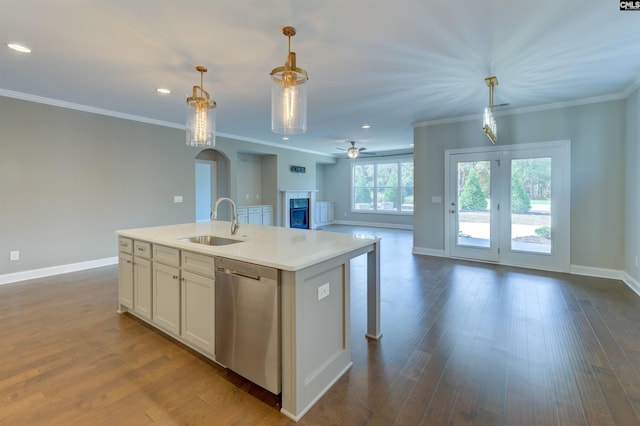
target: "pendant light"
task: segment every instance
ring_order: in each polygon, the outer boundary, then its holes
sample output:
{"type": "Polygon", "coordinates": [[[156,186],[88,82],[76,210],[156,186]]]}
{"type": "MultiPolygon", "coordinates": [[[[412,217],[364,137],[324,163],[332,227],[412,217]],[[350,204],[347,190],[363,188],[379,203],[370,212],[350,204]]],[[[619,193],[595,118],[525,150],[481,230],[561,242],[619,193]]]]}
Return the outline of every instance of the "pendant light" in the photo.
{"type": "Polygon", "coordinates": [[[493,114],[494,90],[494,86],[498,86],[498,81],[496,76],[493,76],[485,78],[485,82],[490,90],[490,98],[489,107],[485,108],[483,116],[483,129],[493,144],[495,144],[497,137],[497,125],[493,114]]]}
{"type": "Polygon", "coordinates": [[[208,92],[203,89],[203,74],[208,71],[206,67],[199,65],[194,68],[201,74],[201,81],[200,86],[193,86],[192,97],[187,97],[186,102],[188,106],[186,125],[186,145],[195,147],[210,146],[215,146],[215,113],[216,103],[210,96],[208,92]]]}
{"type": "Polygon", "coordinates": [[[272,83],[272,131],[281,134],[301,134],[307,131],[307,85],[308,75],[306,71],[296,66],[296,53],[291,51],[291,37],[296,35],[296,29],[288,25],[282,31],[284,35],[288,37],[288,55],[284,66],[275,68],[271,71],[272,83]]]}

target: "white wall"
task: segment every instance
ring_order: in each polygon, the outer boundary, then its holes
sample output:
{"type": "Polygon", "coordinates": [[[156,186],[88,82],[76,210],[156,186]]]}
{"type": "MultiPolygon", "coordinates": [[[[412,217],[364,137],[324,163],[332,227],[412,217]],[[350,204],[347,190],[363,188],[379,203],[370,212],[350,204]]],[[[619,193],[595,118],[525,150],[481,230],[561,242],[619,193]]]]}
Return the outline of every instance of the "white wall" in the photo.
{"type": "MultiPolygon", "coordinates": [[[[497,117],[499,133],[498,144],[520,144],[570,139],[571,145],[571,265],[618,270],[625,269],[625,100],[611,101],[551,110],[497,117]]],[[[477,120],[420,127],[414,129],[414,155],[416,187],[414,221],[414,247],[422,249],[440,251],[444,249],[444,208],[442,204],[431,204],[431,196],[444,196],[444,151],[448,149],[484,146],[490,142],[483,132],[480,115],[477,120]]]]}

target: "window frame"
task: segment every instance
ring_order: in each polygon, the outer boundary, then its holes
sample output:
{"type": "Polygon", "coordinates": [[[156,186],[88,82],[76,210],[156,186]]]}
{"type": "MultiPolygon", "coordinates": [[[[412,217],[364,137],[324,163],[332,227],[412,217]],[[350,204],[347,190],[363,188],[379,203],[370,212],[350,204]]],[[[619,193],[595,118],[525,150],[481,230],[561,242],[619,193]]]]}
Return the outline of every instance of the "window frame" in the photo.
{"type": "Polygon", "coordinates": [[[415,168],[411,178],[411,186],[402,185],[401,163],[410,163],[415,167],[413,156],[403,156],[392,158],[379,158],[377,159],[371,158],[351,160],[350,171],[350,212],[361,214],[387,214],[405,216],[413,215],[413,209],[409,211],[402,209],[402,196],[406,188],[411,188],[415,197],[415,168]],[[356,202],[355,197],[356,190],[355,181],[355,171],[356,167],[370,166],[369,165],[373,166],[374,170],[373,175],[373,185],[370,187],[365,187],[371,189],[373,193],[372,209],[355,209],[356,202]],[[378,186],[378,164],[394,164],[397,169],[397,186],[393,187],[385,186],[378,186]],[[396,199],[397,208],[392,210],[384,209],[378,209],[378,191],[392,187],[397,192],[396,199]]]}

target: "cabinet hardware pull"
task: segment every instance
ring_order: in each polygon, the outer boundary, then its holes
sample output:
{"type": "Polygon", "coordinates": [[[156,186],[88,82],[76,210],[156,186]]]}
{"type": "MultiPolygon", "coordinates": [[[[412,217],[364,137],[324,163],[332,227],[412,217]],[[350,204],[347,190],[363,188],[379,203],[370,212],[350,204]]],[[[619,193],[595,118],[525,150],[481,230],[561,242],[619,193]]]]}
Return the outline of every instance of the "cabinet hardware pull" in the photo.
{"type": "Polygon", "coordinates": [[[177,280],[178,278],[179,277],[174,275],[173,278],[173,279],[177,280]]]}

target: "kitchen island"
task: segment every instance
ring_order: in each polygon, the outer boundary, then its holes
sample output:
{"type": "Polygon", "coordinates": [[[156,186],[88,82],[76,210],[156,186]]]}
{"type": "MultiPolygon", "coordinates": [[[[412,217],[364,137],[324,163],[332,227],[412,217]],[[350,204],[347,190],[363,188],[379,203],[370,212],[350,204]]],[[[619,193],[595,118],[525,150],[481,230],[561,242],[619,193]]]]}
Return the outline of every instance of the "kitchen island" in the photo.
{"type": "Polygon", "coordinates": [[[116,231],[119,236],[119,312],[128,312],[157,327],[211,359],[216,360],[213,331],[213,284],[216,258],[226,258],[278,269],[280,290],[280,308],[281,412],[293,420],[299,420],[328,389],[351,367],[350,326],[350,259],[367,253],[367,338],[380,339],[380,238],[368,235],[357,235],[243,224],[236,236],[230,236],[230,222],[214,221],[116,231]],[[242,241],[234,244],[214,246],[187,241],[187,237],[213,235],[242,241]],[[175,285],[159,285],[173,281],[175,285]]]}

